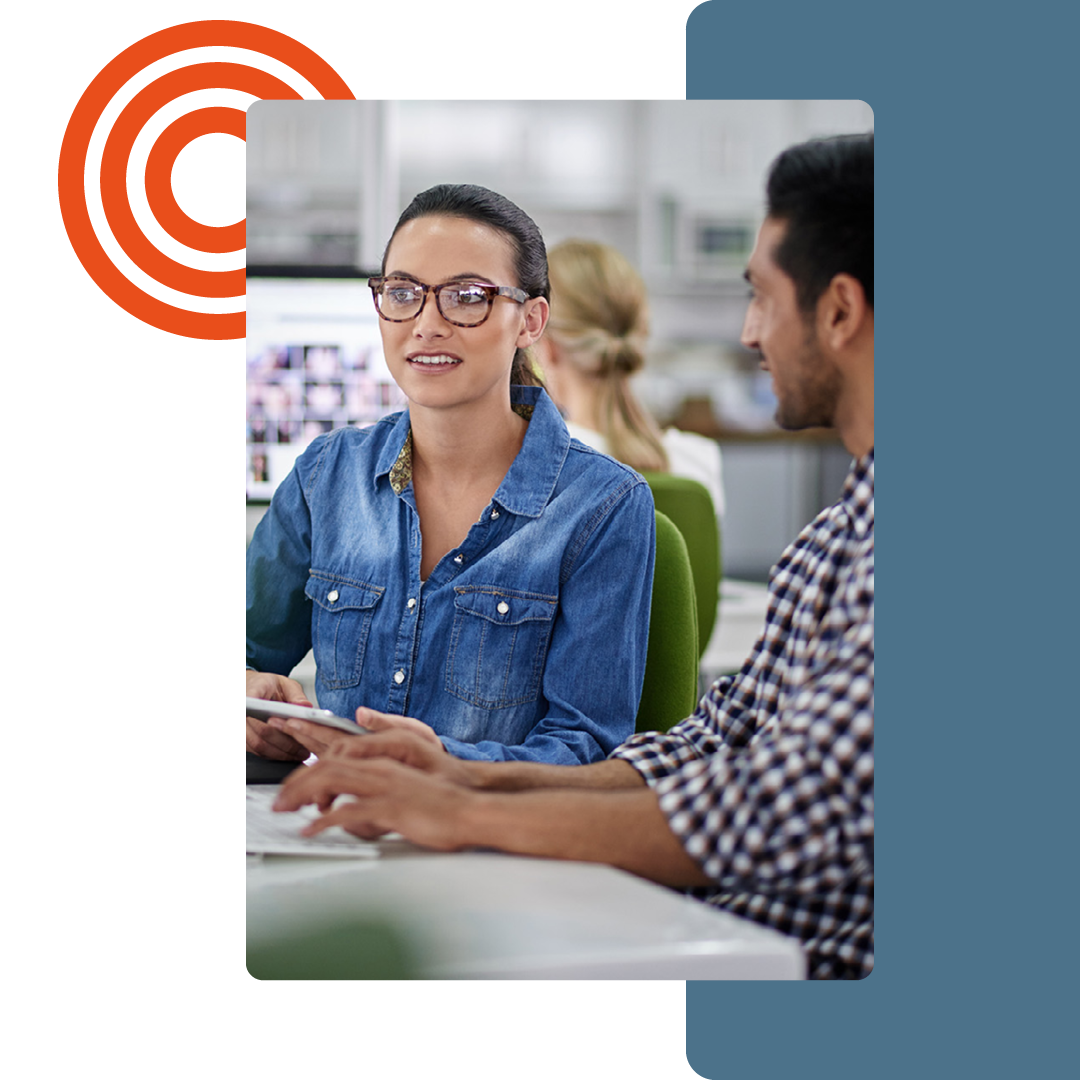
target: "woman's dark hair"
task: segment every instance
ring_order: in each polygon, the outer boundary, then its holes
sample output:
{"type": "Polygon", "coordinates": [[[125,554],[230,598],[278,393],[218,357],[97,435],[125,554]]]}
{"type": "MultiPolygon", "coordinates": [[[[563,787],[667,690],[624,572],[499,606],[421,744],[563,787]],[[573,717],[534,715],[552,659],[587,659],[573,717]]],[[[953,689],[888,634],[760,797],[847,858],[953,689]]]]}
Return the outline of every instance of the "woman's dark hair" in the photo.
{"type": "Polygon", "coordinates": [[[873,309],[873,264],[874,160],[873,133],[812,140],[785,150],[772,165],[767,184],[767,216],[787,222],[786,233],[775,254],[776,264],[794,281],[798,304],[804,312],[811,312],[836,273],[849,273],[861,283],[869,306],[873,309]]]}
{"type": "MultiPolygon", "coordinates": [[[[403,226],[414,219],[430,216],[458,217],[482,224],[501,232],[511,241],[517,285],[531,297],[550,299],[546,249],[543,238],[534,221],[516,205],[504,197],[484,187],[468,184],[439,184],[415,196],[399,217],[383,255],[382,272],[385,273],[387,255],[394,237],[403,226]]],[[[513,385],[541,385],[533,372],[532,357],[527,349],[518,349],[513,360],[510,379],[513,385]]]]}

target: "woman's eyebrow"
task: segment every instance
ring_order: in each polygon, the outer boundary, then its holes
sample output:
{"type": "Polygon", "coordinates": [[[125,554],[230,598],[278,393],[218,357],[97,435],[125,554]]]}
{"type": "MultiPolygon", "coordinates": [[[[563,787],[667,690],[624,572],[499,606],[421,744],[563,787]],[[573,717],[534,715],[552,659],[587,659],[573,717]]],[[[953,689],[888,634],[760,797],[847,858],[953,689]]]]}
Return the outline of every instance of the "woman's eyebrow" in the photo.
{"type": "MultiPolygon", "coordinates": [[[[492,280],[488,275],[472,272],[463,272],[446,278],[437,284],[443,284],[458,281],[474,281],[480,283],[487,283],[492,280]]],[[[422,283],[419,278],[407,272],[395,271],[387,271],[384,277],[389,278],[401,278],[410,280],[418,283],[422,283]]]]}

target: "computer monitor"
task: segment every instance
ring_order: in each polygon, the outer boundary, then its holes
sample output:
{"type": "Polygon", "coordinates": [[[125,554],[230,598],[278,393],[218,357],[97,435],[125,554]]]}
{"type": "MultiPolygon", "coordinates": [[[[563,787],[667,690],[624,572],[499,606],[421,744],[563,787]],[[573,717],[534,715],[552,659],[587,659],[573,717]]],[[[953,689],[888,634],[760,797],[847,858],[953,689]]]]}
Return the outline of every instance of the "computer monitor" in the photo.
{"type": "Polygon", "coordinates": [[[390,375],[383,355],[377,317],[365,275],[329,277],[306,276],[298,269],[290,275],[258,276],[249,266],[247,286],[247,495],[249,502],[268,501],[301,452],[321,433],[346,425],[365,426],[404,406],[406,401],[390,375]]]}

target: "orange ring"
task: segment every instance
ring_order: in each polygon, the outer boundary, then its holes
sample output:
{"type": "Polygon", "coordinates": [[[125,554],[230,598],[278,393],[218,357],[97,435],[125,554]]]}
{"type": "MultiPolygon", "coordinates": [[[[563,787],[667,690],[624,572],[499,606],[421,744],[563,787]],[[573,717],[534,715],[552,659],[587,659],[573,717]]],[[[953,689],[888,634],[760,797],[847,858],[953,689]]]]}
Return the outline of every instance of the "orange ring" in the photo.
{"type": "Polygon", "coordinates": [[[162,253],[144,235],[131,210],[127,190],[128,163],[133,143],[149,119],[162,107],[176,98],[200,89],[215,88],[244,90],[262,98],[299,99],[300,95],[280,79],[258,69],[227,63],[205,63],[177,69],[150,83],[133,97],[114,122],[102,153],[100,181],[102,204],[113,235],[132,262],[151,277],[167,287],[193,296],[212,297],[243,296],[246,287],[245,270],[211,271],[192,268],[162,253]]]}
{"type": "Polygon", "coordinates": [[[245,220],[224,226],[209,226],[192,219],[177,203],[173,191],[172,174],[178,154],[194,140],[208,134],[221,133],[246,139],[246,116],[239,108],[209,107],[180,116],[162,132],[148,155],[145,171],[145,187],[148,204],[159,224],[170,236],[189,247],[209,253],[226,253],[245,248],[245,220]]]}
{"type": "MultiPolygon", "coordinates": [[[[186,23],[150,35],[121,52],[94,78],[75,107],[64,135],[58,169],[58,192],[63,221],[76,255],[95,283],[119,306],[142,321],[169,333],[207,340],[227,340],[245,336],[245,312],[217,313],[193,312],[167,304],[134,285],[112,262],[95,235],[85,199],[84,176],[88,147],[97,122],[114,95],[139,71],[164,57],[190,49],[213,46],[237,47],[261,53],[284,63],[307,80],[326,99],[353,99],[352,93],[338,74],[314,52],[287,36],[253,23],[212,20],[186,23]]],[[[126,176],[119,179],[126,202],[126,176]]]]}

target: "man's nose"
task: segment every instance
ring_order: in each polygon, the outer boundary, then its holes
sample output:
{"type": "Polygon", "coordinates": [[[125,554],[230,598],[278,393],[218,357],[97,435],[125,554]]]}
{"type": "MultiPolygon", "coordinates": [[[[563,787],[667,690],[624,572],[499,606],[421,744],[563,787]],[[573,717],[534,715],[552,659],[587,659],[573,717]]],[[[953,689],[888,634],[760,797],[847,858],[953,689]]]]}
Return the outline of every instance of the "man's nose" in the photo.
{"type": "Polygon", "coordinates": [[[758,349],[758,337],[757,322],[752,308],[748,308],[745,316],[740,338],[741,343],[748,349],[758,349]]]}

